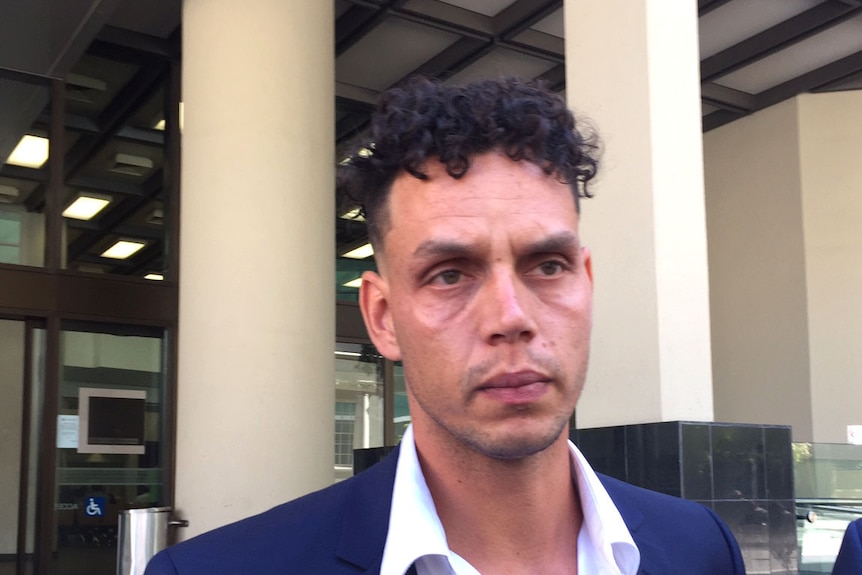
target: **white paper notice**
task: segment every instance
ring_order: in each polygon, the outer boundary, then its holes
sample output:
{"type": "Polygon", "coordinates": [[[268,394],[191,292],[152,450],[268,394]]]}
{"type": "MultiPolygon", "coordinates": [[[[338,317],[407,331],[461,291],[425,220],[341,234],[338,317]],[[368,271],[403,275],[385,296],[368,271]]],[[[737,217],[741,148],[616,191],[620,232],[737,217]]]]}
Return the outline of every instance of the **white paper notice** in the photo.
{"type": "Polygon", "coordinates": [[[862,425],[847,425],[847,431],[848,443],[858,445],[862,445],[862,425]]]}
{"type": "Polygon", "coordinates": [[[79,416],[75,415],[57,415],[57,448],[65,448],[78,449],[79,420],[79,416]]]}

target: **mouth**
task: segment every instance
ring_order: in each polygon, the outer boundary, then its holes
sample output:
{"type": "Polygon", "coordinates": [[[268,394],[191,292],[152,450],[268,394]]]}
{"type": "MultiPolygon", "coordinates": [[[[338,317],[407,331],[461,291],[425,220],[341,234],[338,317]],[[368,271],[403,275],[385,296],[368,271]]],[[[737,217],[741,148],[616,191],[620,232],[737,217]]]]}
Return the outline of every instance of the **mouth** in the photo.
{"type": "Polygon", "coordinates": [[[548,376],[534,371],[521,371],[517,372],[506,373],[495,376],[485,381],[477,388],[477,392],[484,397],[510,405],[522,405],[531,403],[536,401],[544,395],[550,387],[551,381],[548,376]]]}

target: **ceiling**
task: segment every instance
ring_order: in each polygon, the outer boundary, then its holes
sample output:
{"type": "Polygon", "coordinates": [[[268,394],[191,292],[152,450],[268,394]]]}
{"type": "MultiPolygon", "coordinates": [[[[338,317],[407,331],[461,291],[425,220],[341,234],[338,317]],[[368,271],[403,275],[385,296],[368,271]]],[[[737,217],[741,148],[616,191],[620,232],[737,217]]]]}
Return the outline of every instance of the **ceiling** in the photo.
{"type": "MultiPolygon", "coordinates": [[[[138,276],[164,267],[163,180],[163,132],[154,127],[162,113],[170,62],[180,55],[180,0],[123,1],[119,0],[40,0],[3,8],[0,30],[0,157],[5,157],[24,133],[45,133],[48,123],[49,86],[25,83],[41,77],[67,78],[66,104],[65,177],[69,196],[84,188],[116,199],[99,218],[89,221],[67,220],[68,268],[138,276]],[[104,247],[118,237],[143,238],[149,247],[127,262],[107,261],[99,255],[104,247]],[[147,159],[144,166],[124,165],[128,157],[147,159]]],[[[336,136],[341,143],[363,129],[379,92],[410,74],[426,74],[450,81],[465,81],[485,76],[514,75],[545,79],[555,90],[565,90],[562,0],[335,0],[336,136]]],[[[700,35],[703,130],[708,131],[803,92],[862,89],[862,7],[859,0],[698,0],[700,35]]],[[[17,197],[0,201],[33,214],[43,209],[47,170],[6,165],[0,167],[0,184],[19,189],[17,197]]],[[[366,240],[363,223],[335,217],[339,253],[366,240]]],[[[345,281],[370,264],[339,259],[339,280],[345,281]]],[[[340,296],[349,297],[351,290],[339,288],[340,296]]]]}

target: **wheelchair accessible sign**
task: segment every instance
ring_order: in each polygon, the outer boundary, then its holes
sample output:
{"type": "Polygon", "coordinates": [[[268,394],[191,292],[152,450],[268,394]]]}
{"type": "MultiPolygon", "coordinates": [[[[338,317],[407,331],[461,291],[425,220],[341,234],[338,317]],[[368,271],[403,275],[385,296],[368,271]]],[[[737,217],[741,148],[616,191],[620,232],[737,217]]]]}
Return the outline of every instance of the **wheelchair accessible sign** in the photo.
{"type": "Polygon", "coordinates": [[[105,497],[92,496],[87,498],[84,508],[84,512],[87,516],[94,517],[105,517],[106,501],[105,497]]]}

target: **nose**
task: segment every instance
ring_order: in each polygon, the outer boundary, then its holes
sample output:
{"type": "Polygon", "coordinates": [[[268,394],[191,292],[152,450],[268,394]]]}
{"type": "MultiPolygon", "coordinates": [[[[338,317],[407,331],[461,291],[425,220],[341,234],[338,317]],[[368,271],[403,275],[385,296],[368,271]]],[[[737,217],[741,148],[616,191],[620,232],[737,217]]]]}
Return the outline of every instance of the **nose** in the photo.
{"type": "Polygon", "coordinates": [[[505,342],[528,341],[536,335],[536,326],[533,318],[529,311],[530,304],[529,300],[531,296],[521,280],[513,270],[496,270],[488,279],[482,291],[483,335],[489,343],[496,344],[505,342]]]}

